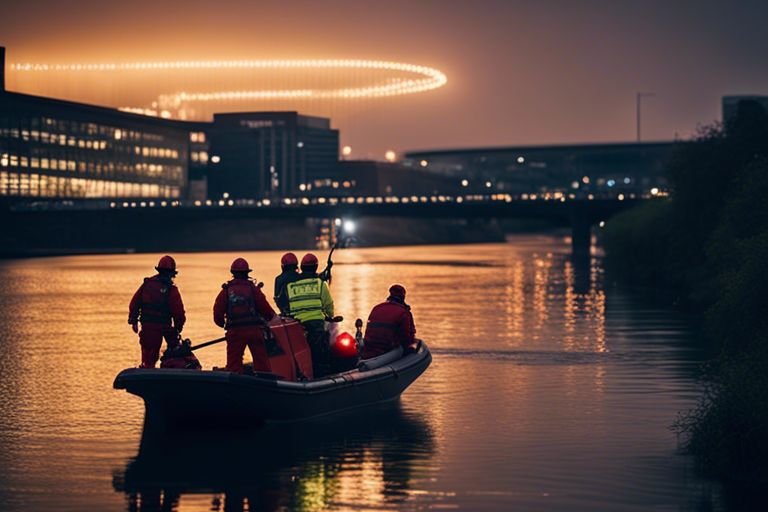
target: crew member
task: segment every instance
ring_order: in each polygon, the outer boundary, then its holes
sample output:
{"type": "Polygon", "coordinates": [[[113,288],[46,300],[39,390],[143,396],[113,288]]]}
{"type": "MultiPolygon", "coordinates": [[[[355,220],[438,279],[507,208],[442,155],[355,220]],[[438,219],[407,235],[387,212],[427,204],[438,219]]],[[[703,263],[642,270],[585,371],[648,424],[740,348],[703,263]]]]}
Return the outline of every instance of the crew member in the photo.
{"type": "Polygon", "coordinates": [[[289,307],[289,314],[301,323],[305,329],[312,354],[314,376],[322,375],[327,372],[329,361],[329,346],[325,331],[325,319],[334,317],[334,304],[327,283],[317,275],[318,259],[314,254],[308,253],[301,259],[301,274],[299,280],[286,285],[289,307]]]}
{"type": "Polygon", "coordinates": [[[264,340],[265,323],[275,317],[275,313],[258,286],[248,276],[251,270],[247,261],[241,257],[233,261],[230,270],[234,278],[223,284],[213,307],[214,323],[226,329],[227,353],[226,369],[231,372],[243,373],[243,356],[247,345],[252,355],[254,370],[259,371],[270,372],[271,368],[264,340]]]}
{"type": "Polygon", "coordinates": [[[159,358],[159,353],[164,336],[169,347],[176,345],[186,320],[184,306],[178,288],[173,284],[173,280],[177,273],[175,260],[170,256],[166,255],[161,258],[155,268],[158,273],[151,277],[145,279],[130,301],[128,321],[134,332],[139,334],[142,356],[141,368],[154,368],[159,358]],[[139,321],[142,327],[139,333],[139,321]]]}
{"type": "Polygon", "coordinates": [[[298,269],[298,260],[296,254],[289,252],[283,255],[281,259],[281,267],[282,273],[275,277],[274,292],[274,300],[282,315],[288,315],[290,311],[286,287],[290,283],[294,282],[301,279],[298,269]]]}
{"type": "Polygon", "coordinates": [[[415,326],[410,306],[405,303],[406,289],[397,283],[389,287],[389,296],[386,301],[375,306],[370,313],[366,327],[364,338],[364,347],[362,357],[364,359],[375,357],[401,346],[406,350],[416,348],[415,326]]]}

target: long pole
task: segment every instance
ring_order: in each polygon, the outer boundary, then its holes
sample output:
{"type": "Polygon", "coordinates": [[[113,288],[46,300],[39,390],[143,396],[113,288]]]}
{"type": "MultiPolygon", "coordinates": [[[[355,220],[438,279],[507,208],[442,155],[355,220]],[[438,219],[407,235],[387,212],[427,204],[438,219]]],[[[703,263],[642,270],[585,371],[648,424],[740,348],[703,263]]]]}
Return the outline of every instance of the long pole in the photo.
{"type": "Polygon", "coordinates": [[[655,93],[649,92],[636,92],[636,132],[637,142],[641,142],[641,103],[643,97],[650,97],[655,96],[655,93]]]}

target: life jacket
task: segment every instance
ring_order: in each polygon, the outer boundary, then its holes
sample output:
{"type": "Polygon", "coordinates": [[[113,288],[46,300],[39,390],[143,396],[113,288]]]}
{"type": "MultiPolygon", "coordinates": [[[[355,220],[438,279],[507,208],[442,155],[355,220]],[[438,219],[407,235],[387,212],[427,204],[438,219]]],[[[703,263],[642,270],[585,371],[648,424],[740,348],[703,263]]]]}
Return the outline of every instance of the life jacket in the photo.
{"type": "Polygon", "coordinates": [[[171,324],[171,314],[169,304],[169,294],[171,289],[174,285],[155,276],[156,277],[145,278],[141,288],[141,293],[140,320],[142,324],[147,323],[155,323],[167,325],[171,324]]]}
{"type": "Polygon", "coordinates": [[[289,304],[290,316],[303,323],[308,321],[317,320],[325,320],[325,314],[323,313],[322,294],[322,280],[318,277],[302,279],[286,285],[289,304]]]}
{"type": "Polygon", "coordinates": [[[265,324],[265,320],[258,312],[256,306],[256,286],[251,280],[241,279],[233,279],[221,286],[227,291],[227,301],[226,328],[249,325],[265,324]]]}

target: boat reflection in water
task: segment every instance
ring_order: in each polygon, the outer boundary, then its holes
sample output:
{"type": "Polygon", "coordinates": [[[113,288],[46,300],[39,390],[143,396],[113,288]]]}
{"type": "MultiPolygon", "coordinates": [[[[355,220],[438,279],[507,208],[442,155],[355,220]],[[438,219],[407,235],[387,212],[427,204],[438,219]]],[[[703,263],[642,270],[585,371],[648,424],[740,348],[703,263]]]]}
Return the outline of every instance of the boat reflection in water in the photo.
{"type": "Polygon", "coordinates": [[[114,472],[113,483],[115,490],[126,494],[128,511],[183,510],[289,510],[308,511],[358,508],[400,508],[420,495],[413,487],[413,481],[426,479],[434,445],[432,429],[418,413],[405,410],[399,401],[358,409],[350,412],[302,422],[269,425],[255,429],[197,432],[189,431],[175,435],[155,434],[151,425],[145,425],[139,453],[125,468],[114,472]]]}

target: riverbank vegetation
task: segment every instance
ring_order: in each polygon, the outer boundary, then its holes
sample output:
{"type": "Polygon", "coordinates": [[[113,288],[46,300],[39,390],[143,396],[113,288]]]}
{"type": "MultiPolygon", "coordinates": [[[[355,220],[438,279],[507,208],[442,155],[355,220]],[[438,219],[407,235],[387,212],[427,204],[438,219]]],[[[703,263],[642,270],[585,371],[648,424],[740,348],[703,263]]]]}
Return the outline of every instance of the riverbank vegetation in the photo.
{"type": "Polygon", "coordinates": [[[748,479],[768,477],[768,112],[755,101],[739,102],[736,116],[724,125],[714,125],[701,130],[695,140],[680,144],[666,172],[673,192],[670,198],[647,203],[612,219],[606,226],[605,241],[608,270],[621,279],[672,292],[676,304],[697,315],[706,336],[719,345],[720,355],[707,365],[705,393],[697,407],[681,415],[673,427],[683,438],[685,447],[694,455],[700,467],[711,474],[748,479]]]}

